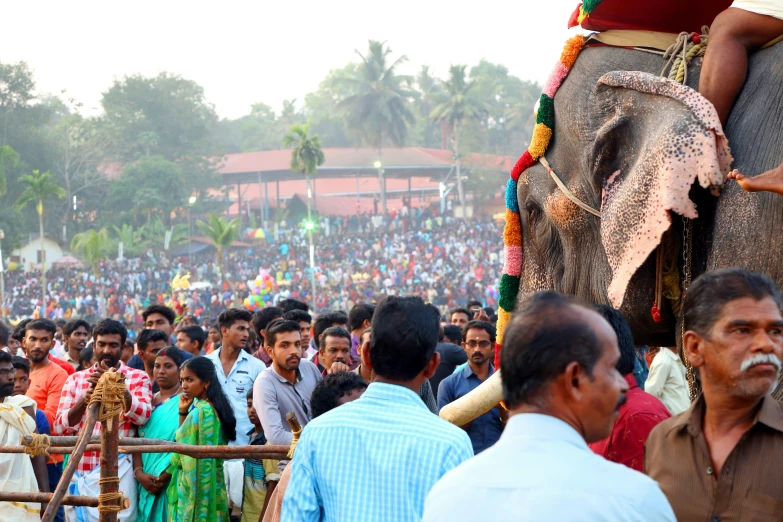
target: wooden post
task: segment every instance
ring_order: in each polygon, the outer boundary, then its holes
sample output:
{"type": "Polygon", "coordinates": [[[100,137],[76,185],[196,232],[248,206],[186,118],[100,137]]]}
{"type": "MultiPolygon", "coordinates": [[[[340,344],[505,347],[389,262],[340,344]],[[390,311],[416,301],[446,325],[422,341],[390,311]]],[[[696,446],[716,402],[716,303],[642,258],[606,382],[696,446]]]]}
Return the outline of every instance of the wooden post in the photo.
{"type": "Polygon", "coordinates": [[[91,438],[93,429],[97,421],[100,407],[100,403],[90,404],[88,409],[87,418],[80,432],[78,441],[71,457],[54,492],[42,518],[42,522],[52,522],[70,484],[71,479],[82,457],[88,442],[91,438]]]}
{"type": "MultiPolygon", "coordinates": [[[[115,495],[119,492],[118,461],[119,428],[121,412],[114,416],[102,421],[100,465],[100,497],[106,498],[107,495],[115,495]]],[[[121,495],[119,498],[101,501],[98,508],[100,522],[117,522],[118,511],[111,510],[111,506],[117,506],[122,510],[123,500],[121,495]],[[101,510],[102,507],[109,507],[106,511],[101,510]]]]}
{"type": "MultiPolygon", "coordinates": [[[[0,492],[0,502],[26,502],[24,503],[34,502],[43,504],[51,501],[54,493],[47,493],[33,492],[29,493],[11,492],[0,492]]],[[[98,507],[98,499],[94,497],[69,495],[65,495],[60,501],[60,505],[80,506],[93,507],[98,507]]]]}

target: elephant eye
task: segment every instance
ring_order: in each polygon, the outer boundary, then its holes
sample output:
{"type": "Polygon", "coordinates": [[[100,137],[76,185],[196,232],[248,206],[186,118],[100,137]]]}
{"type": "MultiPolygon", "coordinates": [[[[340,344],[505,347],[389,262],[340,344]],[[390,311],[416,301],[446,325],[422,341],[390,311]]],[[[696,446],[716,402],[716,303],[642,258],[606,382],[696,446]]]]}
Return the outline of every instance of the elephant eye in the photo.
{"type": "Polygon", "coordinates": [[[525,203],[525,209],[528,215],[529,224],[533,225],[538,218],[540,212],[540,208],[534,200],[528,199],[525,203]]]}

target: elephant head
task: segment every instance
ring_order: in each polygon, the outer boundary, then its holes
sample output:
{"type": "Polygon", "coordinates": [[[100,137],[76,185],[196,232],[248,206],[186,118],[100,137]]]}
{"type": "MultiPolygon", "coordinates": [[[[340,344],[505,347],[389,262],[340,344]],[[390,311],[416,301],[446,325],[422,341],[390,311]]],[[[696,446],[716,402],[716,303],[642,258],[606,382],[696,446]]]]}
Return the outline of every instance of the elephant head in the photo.
{"type": "MultiPolygon", "coordinates": [[[[545,156],[553,171],[538,163],[521,174],[516,186],[522,233],[523,265],[518,300],[544,288],[578,296],[592,303],[608,303],[621,308],[631,324],[638,342],[671,346],[674,318],[670,308],[663,308],[664,321],[656,323],[649,312],[655,296],[655,252],[675,213],[694,219],[698,212],[688,193],[696,179],[703,188],[720,188],[732,162],[728,146],[713,106],[692,89],[645,72],[610,72],[614,70],[635,68],[618,62],[637,59],[641,53],[620,49],[586,49],[555,97],[555,133],[545,156]],[[574,199],[602,212],[599,218],[582,209],[574,199]],[[571,191],[572,197],[557,186],[555,176],[571,191]],[[596,67],[595,53],[602,55],[601,67],[596,67]]],[[[641,70],[660,70],[660,59],[641,57],[641,70]]]]}

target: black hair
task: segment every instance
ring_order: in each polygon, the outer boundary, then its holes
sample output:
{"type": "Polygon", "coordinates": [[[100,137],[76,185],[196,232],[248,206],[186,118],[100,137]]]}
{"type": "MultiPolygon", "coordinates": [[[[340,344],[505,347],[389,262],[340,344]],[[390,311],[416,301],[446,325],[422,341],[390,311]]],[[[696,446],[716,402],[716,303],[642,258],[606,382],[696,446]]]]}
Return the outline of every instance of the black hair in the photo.
{"type": "Polygon", "coordinates": [[[308,312],[301,310],[297,309],[293,309],[283,314],[283,319],[287,320],[291,320],[297,322],[305,322],[309,324],[312,323],[312,316],[308,312]]]}
{"type": "Polygon", "coordinates": [[[10,337],[21,343],[25,336],[26,325],[30,323],[33,319],[29,318],[21,321],[17,324],[13,331],[10,337]]]}
{"type": "Polygon", "coordinates": [[[300,333],[300,328],[298,323],[290,320],[276,320],[269,324],[266,331],[266,336],[264,339],[264,343],[266,346],[273,347],[276,341],[277,335],[281,333],[294,332],[300,333]]]}
{"type": "Polygon", "coordinates": [[[187,335],[190,340],[197,342],[199,350],[202,349],[206,340],[206,332],[199,326],[192,325],[190,326],[186,326],[179,329],[178,332],[181,332],[187,335]]]}
{"type": "Polygon", "coordinates": [[[535,294],[521,305],[506,328],[500,361],[504,402],[511,408],[524,404],[541,405],[542,387],[564,371],[571,362],[577,362],[591,376],[595,365],[602,355],[602,348],[593,329],[585,319],[576,312],[578,308],[586,308],[573,298],[554,291],[543,291],[535,294]]]}
{"type": "Polygon", "coordinates": [[[56,324],[52,321],[48,319],[43,318],[41,319],[33,320],[26,324],[25,329],[25,335],[28,330],[33,330],[46,331],[52,334],[52,339],[56,333],[56,324]]]}
{"type": "Polygon", "coordinates": [[[246,398],[252,400],[253,398],[253,386],[250,386],[247,393],[246,394],[246,398]]]}
{"type": "Polygon", "coordinates": [[[215,322],[210,325],[208,329],[216,329],[219,333],[220,331],[220,327],[219,323],[215,322]]]}
{"type": "Polygon", "coordinates": [[[279,301],[278,305],[279,309],[281,309],[283,313],[286,313],[294,310],[298,310],[306,312],[309,312],[309,305],[305,302],[290,298],[287,298],[279,301]]]}
{"type": "Polygon", "coordinates": [[[66,323],[62,328],[63,336],[70,336],[74,332],[80,327],[84,327],[89,335],[91,329],[90,324],[86,321],[82,319],[76,319],[66,323]]]}
{"type": "Polygon", "coordinates": [[[125,345],[124,343],[125,348],[129,348],[133,349],[135,346],[135,345],[134,341],[129,338],[127,340],[126,338],[125,345]]]}
{"type": "Polygon", "coordinates": [[[84,366],[84,363],[92,359],[94,355],[94,351],[92,346],[88,346],[80,351],[79,356],[79,370],[83,370],[87,368],[87,366],[84,366]]]}
{"type": "Polygon", "coordinates": [[[337,372],[328,375],[318,382],[311,395],[310,403],[312,411],[313,418],[317,417],[337,407],[338,401],[341,397],[354,390],[364,390],[368,386],[361,376],[353,372],[337,372]]]}
{"type": "Polygon", "coordinates": [[[218,322],[222,331],[222,327],[230,328],[238,321],[247,321],[249,324],[253,317],[252,313],[250,311],[243,309],[231,308],[220,313],[218,317],[218,322]]]}
{"type": "Polygon", "coordinates": [[[0,350],[0,363],[13,363],[13,357],[10,353],[3,350],[0,350]]]}
{"type": "Polygon", "coordinates": [[[54,321],[56,326],[62,328],[68,322],[64,319],[60,318],[54,321]]]}
{"type": "Polygon", "coordinates": [[[165,317],[170,325],[174,324],[176,317],[176,313],[172,309],[167,306],[160,304],[152,304],[145,309],[142,313],[143,322],[146,323],[147,318],[151,315],[156,313],[161,315],[165,317]]]}
{"type": "Polygon", "coordinates": [[[313,324],[313,333],[316,343],[318,343],[322,333],[328,328],[336,324],[339,325],[347,325],[348,321],[348,317],[342,312],[329,312],[319,315],[313,324]]]}
{"type": "Polygon", "coordinates": [[[459,344],[462,337],[462,330],[459,326],[450,324],[443,327],[444,333],[444,338],[450,342],[455,344],[459,344]]]}
{"type": "Polygon", "coordinates": [[[4,322],[0,320],[0,346],[7,346],[9,340],[10,334],[10,329],[8,325],[4,322]]]}
{"type": "Polygon", "coordinates": [[[623,377],[633,372],[636,359],[636,351],[633,336],[629,325],[621,312],[607,305],[599,305],[595,307],[597,312],[604,317],[610,325],[617,336],[620,358],[616,367],[619,372],[623,377]]]}
{"type": "Polygon", "coordinates": [[[356,330],[360,328],[365,321],[371,321],[375,308],[372,304],[358,303],[350,311],[348,315],[348,325],[351,330],[356,330]]]}
{"type": "Polygon", "coordinates": [[[481,302],[477,300],[472,300],[467,303],[467,307],[465,307],[469,310],[475,307],[483,308],[483,306],[481,302]]]}
{"type": "Polygon", "coordinates": [[[481,329],[486,331],[489,335],[491,343],[495,344],[496,338],[496,330],[491,323],[481,320],[470,320],[465,326],[462,330],[462,341],[465,342],[467,338],[467,334],[468,330],[473,329],[481,329]]]}
{"type": "Polygon", "coordinates": [[[455,313],[460,313],[465,314],[468,318],[469,321],[473,316],[470,312],[470,311],[464,308],[456,308],[451,310],[450,309],[448,316],[449,322],[451,321],[452,317],[455,313]]]}
{"type": "Polygon", "coordinates": [[[165,356],[171,358],[172,360],[178,368],[181,367],[184,360],[184,356],[182,351],[175,346],[169,346],[160,350],[156,355],[156,359],[160,357],[165,356]]]}
{"type": "Polygon", "coordinates": [[[703,337],[709,339],[713,326],[719,319],[724,306],[729,302],[739,299],[749,297],[757,301],[767,298],[771,298],[779,309],[783,308],[783,301],[780,290],[776,283],[767,276],[759,273],[737,268],[727,268],[707,272],[695,279],[689,287],[683,305],[684,331],[692,330],[703,337]]]}
{"type": "Polygon", "coordinates": [[[111,319],[106,318],[99,321],[95,326],[92,333],[93,337],[97,340],[98,335],[107,335],[118,334],[121,338],[121,345],[124,346],[125,341],[127,338],[127,330],[121,322],[111,319]]]}
{"type": "Polygon", "coordinates": [[[251,322],[252,324],[252,328],[259,337],[263,337],[261,331],[266,329],[269,324],[274,319],[278,317],[282,317],[284,312],[279,307],[265,307],[253,314],[251,322]]]}
{"type": "Polygon", "coordinates": [[[218,379],[215,366],[211,360],[202,356],[197,356],[187,360],[182,364],[181,369],[186,368],[194,373],[202,382],[212,384],[206,387],[207,398],[213,406],[220,421],[223,432],[227,440],[232,441],[236,440],[236,418],[234,414],[233,409],[228,399],[224,393],[218,379]]]}
{"type": "Polygon", "coordinates": [[[371,326],[373,333],[370,344],[370,359],[375,373],[384,378],[399,381],[410,381],[422,371],[430,360],[438,342],[439,316],[435,309],[427,304],[419,297],[406,297],[388,296],[381,301],[375,311],[371,326]]]}
{"type": "Polygon", "coordinates": [[[349,347],[351,342],[351,334],[345,328],[337,326],[333,326],[326,329],[321,336],[320,340],[318,344],[320,350],[325,350],[326,341],[327,337],[339,337],[347,339],[349,342],[349,347]]]}
{"type": "Polygon", "coordinates": [[[136,344],[140,350],[145,350],[150,343],[163,341],[168,344],[170,341],[169,336],[161,330],[153,329],[142,329],[138,334],[136,340],[136,344]]]}
{"type": "Polygon", "coordinates": [[[31,369],[31,365],[28,359],[18,356],[13,356],[12,361],[13,367],[17,370],[21,370],[29,376],[31,369]]]}

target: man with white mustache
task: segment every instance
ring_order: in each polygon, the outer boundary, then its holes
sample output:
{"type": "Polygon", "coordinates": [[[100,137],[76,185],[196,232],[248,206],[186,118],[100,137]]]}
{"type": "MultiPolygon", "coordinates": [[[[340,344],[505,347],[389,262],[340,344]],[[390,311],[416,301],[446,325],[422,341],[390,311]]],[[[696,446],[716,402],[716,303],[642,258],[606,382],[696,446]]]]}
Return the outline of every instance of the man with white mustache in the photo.
{"type": "Polygon", "coordinates": [[[646,446],[645,472],[657,481],[672,506],[679,522],[778,520],[783,512],[783,492],[779,473],[783,466],[783,405],[772,398],[771,393],[777,383],[783,355],[783,301],[780,290],[770,277],[740,269],[723,269],[704,274],[695,280],[688,290],[683,306],[684,320],[684,355],[697,372],[703,392],[688,410],[658,425],[651,433],[646,446]]]}

